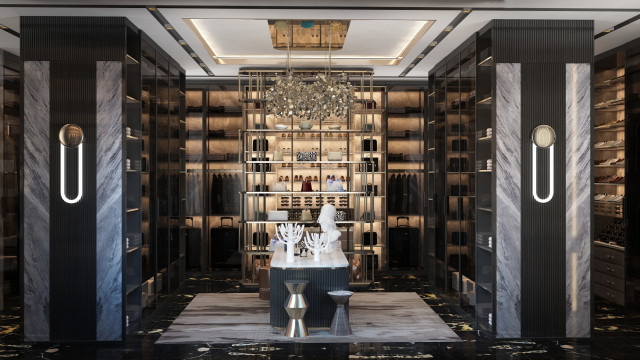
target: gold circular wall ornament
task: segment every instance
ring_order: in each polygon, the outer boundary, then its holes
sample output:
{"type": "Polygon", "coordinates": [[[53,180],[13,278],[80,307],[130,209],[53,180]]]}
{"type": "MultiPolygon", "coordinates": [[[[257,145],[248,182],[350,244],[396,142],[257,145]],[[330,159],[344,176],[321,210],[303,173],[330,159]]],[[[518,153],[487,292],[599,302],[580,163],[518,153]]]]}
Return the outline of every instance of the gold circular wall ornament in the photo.
{"type": "Polygon", "coordinates": [[[66,147],[70,148],[74,148],[80,145],[84,140],[84,133],[80,126],[73,124],[67,124],[62,127],[59,132],[59,139],[60,143],[66,147]]]}
{"type": "Polygon", "coordinates": [[[537,147],[544,148],[548,148],[554,144],[556,139],[556,134],[552,127],[547,125],[539,125],[532,131],[531,138],[533,142],[537,147]]]}

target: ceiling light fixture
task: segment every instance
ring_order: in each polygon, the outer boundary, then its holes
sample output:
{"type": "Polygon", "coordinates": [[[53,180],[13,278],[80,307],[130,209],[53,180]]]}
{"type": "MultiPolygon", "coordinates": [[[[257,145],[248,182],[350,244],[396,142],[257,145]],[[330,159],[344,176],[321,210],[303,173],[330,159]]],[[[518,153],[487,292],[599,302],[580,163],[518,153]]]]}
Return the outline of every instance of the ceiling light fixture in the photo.
{"type": "Polygon", "coordinates": [[[147,9],[152,16],[166,29],[169,34],[193,59],[209,76],[213,76],[213,73],[204,63],[178,32],[169,22],[156,7],[148,6],[147,9]]]}
{"type": "MultiPolygon", "coordinates": [[[[354,87],[348,80],[346,73],[341,73],[336,77],[332,77],[331,64],[331,41],[329,39],[328,73],[316,73],[316,81],[308,85],[301,75],[294,74],[291,67],[291,48],[287,48],[286,74],[275,77],[275,83],[265,92],[266,108],[269,113],[277,118],[290,117],[296,117],[320,121],[333,117],[345,117],[353,107],[355,103],[354,87]]],[[[289,44],[290,29],[287,25],[287,44],[289,44]]],[[[331,27],[330,27],[329,38],[331,39],[331,27]]]]}
{"type": "Polygon", "coordinates": [[[465,8],[443,29],[441,33],[437,35],[435,39],[430,43],[428,45],[414,60],[398,77],[404,77],[421,61],[447,36],[451,33],[453,29],[463,21],[470,13],[473,10],[469,8],[465,8]]]}
{"type": "Polygon", "coordinates": [[[0,24],[0,30],[2,30],[6,32],[19,38],[20,38],[20,34],[14,30],[3,24],[0,24]]]}
{"type": "MultiPolygon", "coordinates": [[[[337,31],[342,37],[338,39],[334,33],[332,41],[332,50],[338,50],[345,41],[351,20],[314,20],[314,27],[309,30],[301,27],[302,20],[277,20],[273,19],[267,21],[272,42],[277,41],[272,47],[286,51],[286,45],[285,41],[287,28],[291,27],[291,38],[289,42],[293,50],[302,49],[302,44],[298,45],[296,39],[299,35],[296,30],[302,30],[310,35],[308,40],[314,40],[313,50],[327,49],[328,45],[326,41],[329,26],[333,32],[337,31]],[[312,33],[316,35],[311,37],[312,33]],[[317,43],[321,40],[321,44],[317,43]]],[[[224,49],[220,49],[220,43],[215,46],[210,40],[211,34],[205,31],[207,23],[203,23],[206,19],[189,18],[184,20],[198,38],[217,64],[246,64],[250,63],[264,65],[260,60],[267,59],[272,60],[285,58],[285,55],[223,54],[224,49]]],[[[399,64],[430,28],[434,24],[433,20],[420,21],[409,20],[416,24],[417,29],[402,46],[398,53],[393,53],[388,56],[365,55],[361,56],[353,55],[333,56],[334,59],[347,60],[364,60],[367,64],[374,65],[392,66],[399,64]]],[[[324,59],[324,57],[308,53],[304,55],[294,55],[291,59],[300,59],[311,60],[324,59]]]]}

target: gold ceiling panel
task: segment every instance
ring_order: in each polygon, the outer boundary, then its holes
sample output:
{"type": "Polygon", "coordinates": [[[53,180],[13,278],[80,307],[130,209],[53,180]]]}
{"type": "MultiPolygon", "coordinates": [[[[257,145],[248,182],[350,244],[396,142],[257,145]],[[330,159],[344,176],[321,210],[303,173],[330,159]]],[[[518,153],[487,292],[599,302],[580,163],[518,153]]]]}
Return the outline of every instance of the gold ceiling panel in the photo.
{"type": "Polygon", "coordinates": [[[269,31],[271,36],[273,48],[279,50],[287,50],[287,31],[290,35],[289,46],[292,51],[298,50],[302,51],[319,50],[328,50],[330,46],[332,50],[341,50],[344,44],[350,24],[350,20],[268,20],[269,31]]]}

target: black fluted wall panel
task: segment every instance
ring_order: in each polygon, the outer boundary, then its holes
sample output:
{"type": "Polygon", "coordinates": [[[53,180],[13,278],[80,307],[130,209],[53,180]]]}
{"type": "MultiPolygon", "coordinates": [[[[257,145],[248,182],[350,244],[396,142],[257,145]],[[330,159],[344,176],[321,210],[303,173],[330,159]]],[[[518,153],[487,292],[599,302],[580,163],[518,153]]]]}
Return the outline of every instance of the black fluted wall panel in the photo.
{"type": "MultiPolygon", "coordinates": [[[[553,63],[530,64],[524,63],[522,67],[522,241],[522,314],[521,320],[523,337],[565,337],[566,277],[565,255],[566,251],[566,203],[565,177],[566,169],[565,135],[566,121],[565,98],[565,63],[553,63]],[[532,143],[530,139],[532,129],[541,124],[549,125],[555,130],[557,139],[554,146],[554,196],[548,203],[538,203],[532,196],[532,143]]],[[[549,192],[549,150],[539,149],[537,153],[537,168],[538,196],[545,199],[549,192]]]]}
{"type": "MultiPolygon", "coordinates": [[[[50,341],[65,341],[96,340],[96,334],[96,195],[95,191],[96,185],[96,133],[95,128],[96,106],[96,66],[94,61],[73,62],[55,62],[51,63],[51,82],[50,133],[52,134],[50,144],[51,173],[50,182],[51,189],[50,212],[51,216],[50,239],[50,318],[50,341]],[[84,158],[83,180],[84,194],[77,204],[68,204],[59,196],[60,182],[60,147],[58,139],[58,133],[61,127],[70,123],[79,125],[85,133],[85,140],[83,144],[84,158]]],[[[74,158],[68,158],[69,167],[67,173],[67,179],[77,178],[74,158]]],[[[73,199],[78,191],[74,179],[66,192],[73,199]]],[[[77,149],[66,153],[77,154],[77,149]]]]}
{"type": "Polygon", "coordinates": [[[494,58],[496,62],[513,63],[593,63],[593,20],[576,21],[560,20],[493,20],[494,38],[494,58]]]}
{"type": "MultiPolygon", "coordinates": [[[[127,20],[123,17],[21,17],[21,61],[50,61],[50,143],[50,246],[48,254],[41,254],[50,258],[50,282],[49,293],[50,341],[96,341],[96,288],[96,101],[96,61],[122,61],[126,55],[126,34],[127,20]],[[57,135],[62,126],[71,123],[79,125],[85,133],[83,171],[83,197],[77,204],[68,204],[60,198],[60,146],[57,135]]],[[[69,198],[74,198],[77,192],[76,174],[76,150],[66,152],[70,155],[66,172],[68,181],[67,192],[69,198]]]]}
{"type": "Polygon", "coordinates": [[[22,61],[63,60],[77,61],[82,60],[111,61],[120,61],[125,57],[126,21],[125,17],[57,17],[39,16],[37,17],[21,17],[21,55],[22,61]]]}

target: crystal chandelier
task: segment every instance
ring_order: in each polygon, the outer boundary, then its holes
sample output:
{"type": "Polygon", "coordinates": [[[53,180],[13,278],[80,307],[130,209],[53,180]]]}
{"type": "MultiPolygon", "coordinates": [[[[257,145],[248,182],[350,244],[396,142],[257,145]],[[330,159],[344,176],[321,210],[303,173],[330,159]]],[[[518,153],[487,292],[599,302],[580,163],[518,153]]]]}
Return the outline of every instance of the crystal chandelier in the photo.
{"type": "MultiPolygon", "coordinates": [[[[289,117],[293,116],[306,119],[320,121],[332,117],[344,118],[355,104],[354,86],[348,80],[347,74],[343,73],[336,77],[331,77],[331,41],[330,39],[329,52],[329,61],[328,72],[316,74],[314,82],[307,84],[301,75],[294,74],[291,68],[290,48],[287,49],[286,73],[276,77],[273,85],[267,89],[265,95],[267,111],[277,118],[289,117]]],[[[329,38],[331,39],[331,30],[333,26],[330,26],[329,38]]],[[[286,34],[289,36],[289,29],[286,34]]]]}

